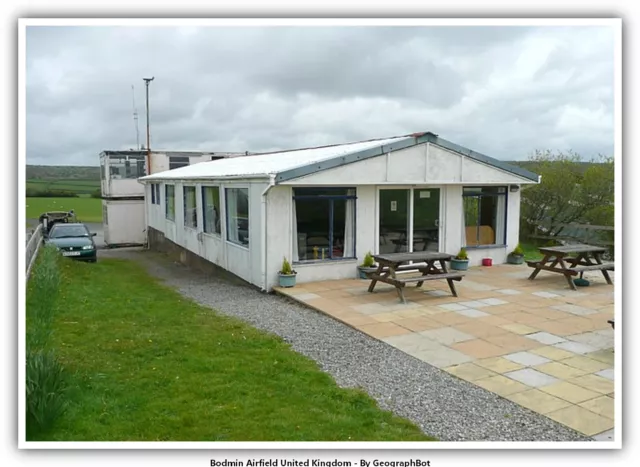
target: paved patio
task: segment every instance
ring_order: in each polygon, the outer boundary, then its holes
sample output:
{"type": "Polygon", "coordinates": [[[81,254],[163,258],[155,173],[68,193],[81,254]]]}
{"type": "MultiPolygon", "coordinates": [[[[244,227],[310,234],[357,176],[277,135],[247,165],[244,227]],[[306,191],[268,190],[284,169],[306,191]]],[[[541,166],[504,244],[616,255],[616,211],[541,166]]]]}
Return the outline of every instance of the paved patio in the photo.
{"type": "Polygon", "coordinates": [[[367,293],[368,280],[344,280],[307,283],[276,291],[345,323],[410,355],[594,438],[604,440],[613,440],[614,414],[614,333],[607,321],[614,316],[614,292],[599,272],[585,273],[592,285],[571,291],[564,278],[556,273],[541,272],[534,281],[526,280],[531,271],[527,266],[498,265],[471,268],[461,282],[456,283],[459,297],[452,297],[445,281],[427,281],[421,288],[406,286],[407,304],[401,304],[392,286],[378,283],[374,293],[367,293]]]}

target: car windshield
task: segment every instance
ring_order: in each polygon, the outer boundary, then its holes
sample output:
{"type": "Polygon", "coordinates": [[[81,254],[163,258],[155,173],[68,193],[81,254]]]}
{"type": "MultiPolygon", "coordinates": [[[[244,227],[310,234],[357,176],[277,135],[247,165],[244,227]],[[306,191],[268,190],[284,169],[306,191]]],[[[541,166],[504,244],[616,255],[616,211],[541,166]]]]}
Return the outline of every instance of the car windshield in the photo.
{"type": "Polygon", "coordinates": [[[74,226],[60,226],[60,225],[53,228],[49,235],[50,238],[56,238],[79,237],[88,237],[89,233],[85,227],[76,225],[74,226]]]}

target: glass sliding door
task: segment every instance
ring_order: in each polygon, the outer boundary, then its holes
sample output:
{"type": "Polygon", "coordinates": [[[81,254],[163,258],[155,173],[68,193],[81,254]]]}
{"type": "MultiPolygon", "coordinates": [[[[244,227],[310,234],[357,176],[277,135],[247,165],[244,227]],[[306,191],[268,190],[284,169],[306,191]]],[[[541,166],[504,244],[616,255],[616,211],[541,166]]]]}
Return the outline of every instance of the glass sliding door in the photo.
{"type": "Polygon", "coordinates": [[[438,251],[439,247],[439,226],[440,204],[440,190],[436,188],[430,188],[428,189],[415,189],[413,192],[413,224],[412,251],[438,251]]]}
{"type": "Polygon", "coordinates": [[[438,251],[440,235],[440,188],[417,188],[415,189],[380,189],[379,194],[379,254],[419,251],[438,251]]]}
{"type": "Polygon", "coordinates": [[[410,227],[409,225],[410,189],[382,189],[379,193],[379,254],[405,252],[409,251],[409,239],[410,227]]]}

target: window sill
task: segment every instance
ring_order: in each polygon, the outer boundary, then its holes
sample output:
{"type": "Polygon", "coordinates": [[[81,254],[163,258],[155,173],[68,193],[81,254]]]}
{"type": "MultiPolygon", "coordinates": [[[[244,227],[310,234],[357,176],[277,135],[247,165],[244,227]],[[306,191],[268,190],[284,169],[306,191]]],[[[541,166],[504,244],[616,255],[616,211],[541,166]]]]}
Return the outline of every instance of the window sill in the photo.
{"type": "Polygon", "coordinates": [[[165,220],[175,224],[175,219],[167,218],[165,218],[165,220]]]}
{"type": "Polygon", "coordinates": [[[193,226],[184,225],[184,229],[187,229],[192,231],[197,232],[197,227],[193,226]]]}
{"type": "Polygon", "coordinates": [[[230,245],[241,249],[245,251],[249,251],[249,245],[242,244],[227,240],[226,243],[230,245]]]}
{"type": "Polygon", "coordinates": [[[468,246],[463,247],[468,250],[475,250],[492,249],[505,248],[508,246],[505,244],[495,244],[493,245],[468,246]]]}
{"type": "Polygon", "coordinates": [[[357,263],[358,262],[357,258],[353,257],[346,258],[335,258],[331,259],[331,258],[324,259],[310,260],[304,260],[291,263],[297,267],[301,267],[314,265],[321,264],[328,264],[332,263],[349,262],[357,263]]]}
{"type": "Polygon", "coordinates": [[[220,240],[221,240],[221,233],[208,232],[202,231],[203,235],[220,240]]]}

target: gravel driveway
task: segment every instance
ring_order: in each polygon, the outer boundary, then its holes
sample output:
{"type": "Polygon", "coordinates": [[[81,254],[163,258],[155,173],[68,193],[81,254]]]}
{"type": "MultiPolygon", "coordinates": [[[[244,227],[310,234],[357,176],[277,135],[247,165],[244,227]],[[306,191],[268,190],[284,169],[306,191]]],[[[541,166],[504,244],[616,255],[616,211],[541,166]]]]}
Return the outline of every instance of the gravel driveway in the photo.
{"type": "Polygon", "coordinates": [[[101,251],[100,256],[133,259],[145,265],[151,274],[164,280],[166,284],[174,287],[183,295],[227,315],[235,316],[256,327],[280,336],[298,352],[312,358],[343,387],[360,387],[377,400],[380,406],[413,421],[426,433],[444,441],[589,441],[590,439],[549,419],[429,365],[326,316],[278,296],[264,294],[233,277],[209,276],[195,272],[157,253],[135,249],[101,251]]]}

